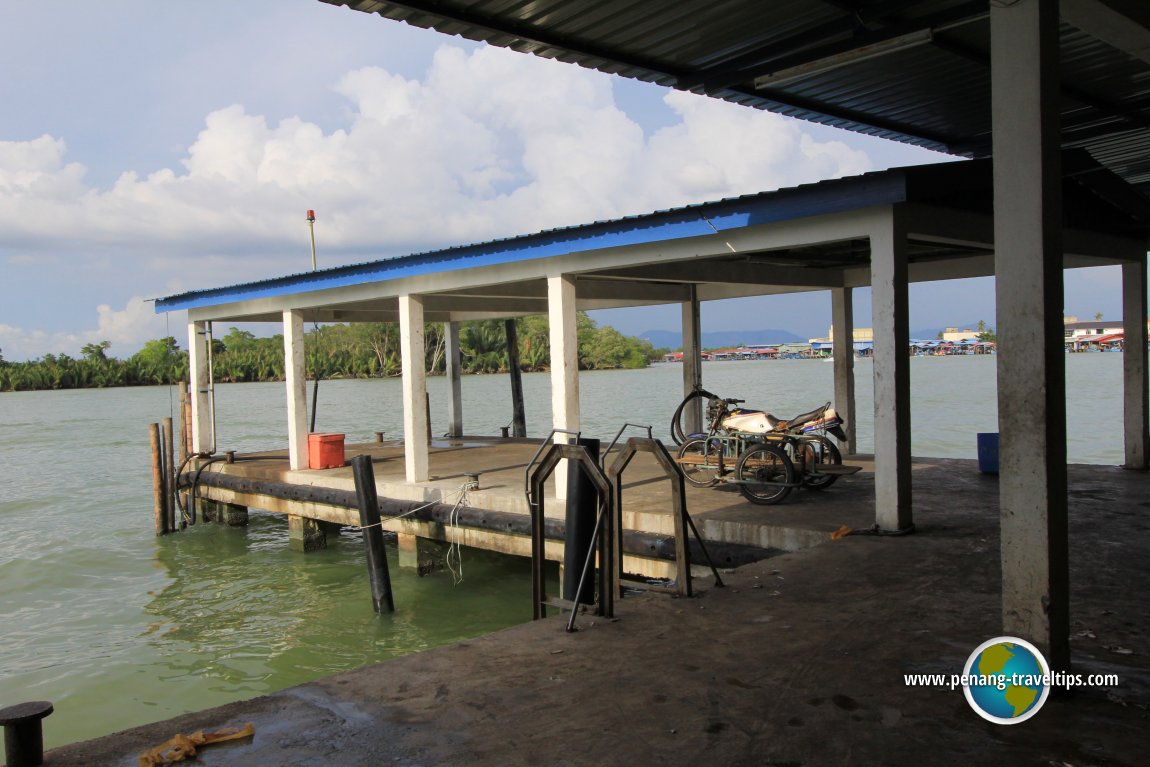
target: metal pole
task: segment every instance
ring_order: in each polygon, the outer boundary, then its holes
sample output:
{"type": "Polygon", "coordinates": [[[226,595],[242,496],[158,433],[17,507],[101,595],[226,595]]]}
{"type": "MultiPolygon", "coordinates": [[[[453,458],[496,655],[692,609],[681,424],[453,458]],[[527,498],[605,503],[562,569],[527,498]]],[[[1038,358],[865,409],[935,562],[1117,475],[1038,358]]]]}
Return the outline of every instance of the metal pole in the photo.
{"type": "Polygon", "coordinates": [[[370,456],[360,455],[351,459],[359,513],[367,554],[368,568],[374,610],[378,615],[386,605],[387,612],[394,612],[395,608],[383,539],[373,467],[370,456]]]}
{"type": "Polygon", "coordinates": [[[312,266],[313,272],[317,270],[316,250],[314,228],[315,215],[314,210],[308,210],[307,215],[311,244],[311,250],[312,266]]]}
{"type": "MultiPolygon", "coordinates": [[[[309,433],[315,433],[316,417],[318,401],[318,388],[319,378],[318,361],[315,372],[315,378],[313,383],[312,404],[309,427],[309,433]]],[[[308,209],[307,214],[311,246],[311,256],[313,273],[317,270],[316,250],[314,228],[315,215],[314,210],[308,209]]],[[[317,344],[319,340],[319,333],[318,322],[315,326],[317,344]]]]}

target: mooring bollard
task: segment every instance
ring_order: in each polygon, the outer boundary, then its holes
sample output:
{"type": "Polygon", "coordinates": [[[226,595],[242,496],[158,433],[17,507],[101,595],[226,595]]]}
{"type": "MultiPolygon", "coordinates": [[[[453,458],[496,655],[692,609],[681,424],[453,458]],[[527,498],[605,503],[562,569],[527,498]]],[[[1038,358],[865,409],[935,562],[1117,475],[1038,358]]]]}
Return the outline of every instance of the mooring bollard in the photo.
{"type": "Polygon", "coordinates": [[[32,701],[0,709],[0,725],[4,726],[6,767],[35,767],[43,763],[43,745],[42,720],[55,711],[52,703],[45,701],[32,701]]]}
{"type": "Polygon", "coordinates": [[[388,612],[394,612],[395,608],[383,539],[373,467],[370,456],[360,455],[351,459],[357,502],[367,555],[369,574],[374,611],[381,614],[385,605],[388,612]]]}

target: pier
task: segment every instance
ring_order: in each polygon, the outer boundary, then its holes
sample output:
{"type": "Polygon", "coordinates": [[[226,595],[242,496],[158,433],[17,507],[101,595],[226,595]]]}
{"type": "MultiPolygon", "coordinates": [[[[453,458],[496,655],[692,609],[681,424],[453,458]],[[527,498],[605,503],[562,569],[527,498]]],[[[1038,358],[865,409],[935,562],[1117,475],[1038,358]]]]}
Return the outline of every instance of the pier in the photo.
{"type": "MultiPolygon", "coordinates": [[[[415,567],[418,539],[473,547],[512,555],[531,556],[530,512],[524,491],[525,469],[540,446],[540,440],[467,437],[435,440],[429,446],[429,480],[417,484],[405,481],[402,444],[397,441],[347,445],[347,455],[367,455],[373,463],[384,528],[400,536],[400,566],[415,567]]],[[[730,567],[826,542],[841,528],[864,529],[873,525],[870,505],[858,502],[873,495],[873,480],[845,478],[831,492],[796,491],[783,504],[769,508],[748,504],[735,488],[687,488],[687,507],[718,567],[730,567]]],[[[343,526],[359,526],[351,467],[291,470],[286,450],[236,455],[234,462],[216,461],[199,473],[196,498],[223,506],[212,514],[224,514],[251,507],[287,516],[290,545],[303,552],[323,547],[325,536],[343,526]]],[[[670,490],[653,458],[640,454],[634,458],[623,482],[624,572],[663,580],[675,576],[675,542],[670,490]]],[[[564,509],[552,482],[546,485],[547,559],[563,561],[564,509]]],[[[693,558],[696,574],[709,573],[697,551],[693,558]]],[[[197,472],[186,472],[183,483],[191,482],[197,472]]],[[[617,449],[604,458],[608,466],[617,454],[617,449]]],[[[855,464],[874,466],[865,456],[855,464]]]]}
{"type": "MultiPolygon", "coordinates": [[[[702,301],[816,290],[830,291],[834,348],[834,405],[846,422],[842,454],[856,454],[853,290],[870,288],[873,326],[874,476],[870,526],[895,535],[916,529],[912,484],[908,291],[911,283],[997,274],[1020,257],[996,253],[995,242],[1015,243],[1014,235],[998,236],[995,167],[986,159],[894,169],[631,217],[158,298],[157,312],[187,312],[190,367],[191,453],[207,458],[217,452],[212,359],[214,323],[277,322],[283,325],[287,414],[284,443],[289,471],[301,471],[307,463],[309,431],[304,323],[398,322],[402,370],[402,480],[379,491],[380,499],[439,501],[447,487],[436,487],[428,436],[426,324],[443,323],[450,396],[446,404],[452,439],[468,433],[462,410],[459,337],[461,321],[543,315],[548,318],[552,426],[559,442],[580,430],[578,311],[673,303],[681,309],[684,350],[682,393],[689,394],[705,386],[699,361],[702,301]]],[[[1065,506],[1065,381],[1061,339],[1045,332],[1041,319],[1052,306],[1028,304],[1041,280],[1058,278],[1012,274],[1017,288],[999,296],[999,395],[1003,506],[1029,509],[1036,519],[1004,512],[1003,632],[1033,638],[1059,669],[1069,664],[1065,506]],[[1041,337],[1056,354],[1042,354],[1039,347],[1017,339],[1041,337]]],[[[1146,470],[1149,436],[1146,258],[1150,202],[1116,174],[1080,151],[1064,152],[1056,184],[1068,211],[1093,211],[1059,219],[1058,255],[1043,260],[1063,268],[1119,264],[1123,281],[1124,356],[1122,442],[1126,468],[1146,470]]],[[[682,418],[686,434],[702,431],[702,402],[697,398],[682,418]]],[[[565,501],[567,467],[561,464],[555,475],[555,501],[565,501]]],[[[510,488],[492,511],[509,511],[519,490],[510,488]]],[[[319,531],[295,522],[298,537],[319,541],[319,531]]],[[[460,466],[453,473],[482,472],[481,466],[460,466]]]]}

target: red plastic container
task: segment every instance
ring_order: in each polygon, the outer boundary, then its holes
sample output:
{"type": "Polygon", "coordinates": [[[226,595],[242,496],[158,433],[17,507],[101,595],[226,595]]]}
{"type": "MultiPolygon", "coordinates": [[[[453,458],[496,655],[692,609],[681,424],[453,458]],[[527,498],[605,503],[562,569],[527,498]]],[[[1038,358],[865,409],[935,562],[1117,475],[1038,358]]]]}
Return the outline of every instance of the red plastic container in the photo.
{"type": "Polygon", "coordinates": [[[308,438],[308,463],[309,469],[325,469],[342,467],[345,463],[345,434],[339,433],[309,433],[308,438]]]}

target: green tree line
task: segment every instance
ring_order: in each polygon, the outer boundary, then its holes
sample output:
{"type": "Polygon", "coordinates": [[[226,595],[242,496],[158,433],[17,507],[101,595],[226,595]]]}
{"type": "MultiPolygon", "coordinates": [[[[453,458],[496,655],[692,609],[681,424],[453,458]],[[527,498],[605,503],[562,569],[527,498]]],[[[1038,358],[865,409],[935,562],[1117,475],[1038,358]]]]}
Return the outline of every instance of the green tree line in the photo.
{"type": "MultiPolygon", "coordinates": [[[[188,378],[188,355],[170,335],[147,342],[139,352],[124,360],[109,355],[110,342],[90,343],[81,348],[79,357],[49,354],[27,362],[6,362],[0,353],[0,391],[91,388],[175,383],[188,378]]],[[[335,378],[364,378],[398,376],[401,372],[398,325],[393,322],[321,325],[309,331],[305,342],[308,377],[335,378]]],[[[283,337],[257,338],[250,332],[231,327],[225,335],[213,339],[213,376],[217,382],[278,381],[284,378],[283,337]]],[[[576,318],[580,368],[586,370],[646,367],[657,355],[649,342],[623,335],[610,326],[600,326],[581,311],[576,318]]],[[[504,320],[461,322],[460,338],[461,364],[464,373],[500,373],[509,371],[504,320]]],[[[549,365],[549,328],[545,315],[515,319],[522,371],[545,371],[549,365]]],[[[425,325],[426,367],[433,374],[445,372],[446,346],[442,324],[425,325]]]]}

